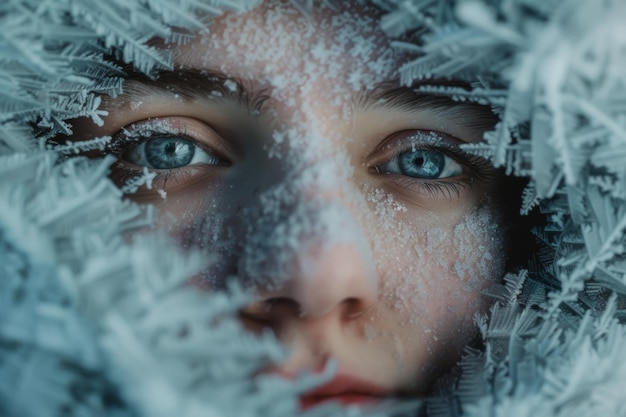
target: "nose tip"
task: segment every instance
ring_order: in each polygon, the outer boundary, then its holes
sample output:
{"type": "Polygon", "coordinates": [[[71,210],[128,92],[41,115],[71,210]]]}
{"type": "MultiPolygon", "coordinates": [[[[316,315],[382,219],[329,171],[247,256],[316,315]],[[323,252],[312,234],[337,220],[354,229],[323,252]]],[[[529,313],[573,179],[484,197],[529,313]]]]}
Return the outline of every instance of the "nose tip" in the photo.
{"type": "Polygon", "coordinates": [[[260,297],[268,309],[275,307],[281,311],[283,315],[291,315],[298,318],[317,318],[335,311],[343,318],[348,318],[361,314],[374,304],[377,294],[377,282],[371,262],[362,249],[353,243],[316,244],[303,250],[297,258],[292,276],[275,289],[261,291],[260,297]]]}

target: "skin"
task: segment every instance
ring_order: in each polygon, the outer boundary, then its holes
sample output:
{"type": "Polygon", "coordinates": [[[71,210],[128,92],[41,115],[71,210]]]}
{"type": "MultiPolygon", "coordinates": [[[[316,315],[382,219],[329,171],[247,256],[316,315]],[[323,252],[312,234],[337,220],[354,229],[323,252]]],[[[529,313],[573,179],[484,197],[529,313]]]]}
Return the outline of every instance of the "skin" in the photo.
{"type": "Polygon", "coordinates": [[[114,136],[111,152],[120,156],[111,177],[121,183],[142,173],[138,145],[155,136],[176,135],[192,139],[209,160],[170,170],[151,169],[156,174],[151,189],[144,187],[130,197],[159,207],[158,228],[166,228],[182,247],[199,248],[217,259],[191,282],[202,289],[217,290],[232,278],[255,290],[255,299],[242,311],[241,320],[252,331],[272,330],[290,349],[290,358],[263,371],[292,375],[304,370],[320,370],[330,358],[338,362],[339,371],[372,381],[394,395],[411,395],[427,392],[434,378],[457,360],[462,347],[475,336],[474,314],[486,309],[479,292],[503,274],[503,232],[498,206],[498,183],[495,171],[476,158],[451,154],[460,144],[478,142],[492,120],[485,110],[467,104],[439,105],[436,99],[423,98],[412,105],[398,105],[398,68],[412,57],[392,52],[388,38],[377,28],[377,11],[343,1],[341,10],[319,9],[307,18],[286,3],[273,1],[240,16],[228,13],[212,22],[205,32],[186,45],[158,45],[174,53],[176,70],[156,81],[128,80],[123,96],[105,99],[105,108],[109,113],[102,128],[85,121],[75,122],[76,141],[104,135],[114,136]],[[422,179],[398,173],[390,163],[398,154],[427,146],[442,150],[462,171],[447,179],[422,179]],[[359,38],[366,47],[357,52],[350,40],[359,38]],[[204,80],[213,78],[215,86],[208,86],[204,80]]]}

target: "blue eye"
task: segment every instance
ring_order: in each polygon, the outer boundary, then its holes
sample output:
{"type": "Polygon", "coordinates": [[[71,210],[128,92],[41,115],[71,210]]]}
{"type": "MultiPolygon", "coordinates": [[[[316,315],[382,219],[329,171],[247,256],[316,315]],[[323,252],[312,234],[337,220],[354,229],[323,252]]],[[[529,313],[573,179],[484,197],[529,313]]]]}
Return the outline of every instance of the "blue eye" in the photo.
{"type": "Polygon", "coordinates": [[[378,171],[384,173],[398,174],[420,179],[443,179],[458,176],[463,173],[463,167],[452,158],[442,152],[436,150],[414,149],[414,150],[403,152],[395,156],[388,162],[378,167],[378,171]]]}
{"type": "Polygon", "coordinates": [[[212,165],[217,165],[222,162],[220,159],[205,152],[196,146],[193,141],[179,137],[173,136],[165,136],[147,140],[132,148],[125,156],[128,161],[140,166],[144,166],[155,169],[172,169],[202,163],[212,165]]]}

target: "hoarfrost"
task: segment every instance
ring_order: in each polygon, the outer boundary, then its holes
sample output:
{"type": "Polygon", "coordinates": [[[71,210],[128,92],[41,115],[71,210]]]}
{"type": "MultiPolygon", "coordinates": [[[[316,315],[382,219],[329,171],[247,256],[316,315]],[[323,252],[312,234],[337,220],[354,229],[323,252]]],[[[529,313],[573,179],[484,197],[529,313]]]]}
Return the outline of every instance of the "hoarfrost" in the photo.
{"type": "Polygon", "coordinates": [[[367,197],[368,201],[375,205],[375,215],[382,221],[384,230],[393,230],[395,232],[399,232],[397,225],[397,217],[398,213],[407,212],[406,206],[401,203],[391,194],[380,188],[370,190],[366,189],[367,197]]]}
{"type": "Polygon", "coordinates": [[[140,187],[144,186],[148,189],[152,189],[152,183],[155,177],[156,177],[156,173],[148,171],[148,168],[144,168],[142,174],[142,175],[129,179],[123,184],[122,188],[122,192],[127,194],[131,193],[135,193],[140,187]]]}
{"type": "MultiPolygon", "coordinates": [[[[42,152],[29,127],[36,122],[50,136],[72,133],[68,119],[85,116],[102,123],[97,94],[117,95],[121,90],[121,70],[104,57],[112,51],[144,73],[172,66],[171,56],[145,43],[155,35],[179,43],[189,36],[173,31],[173,26],[202,29],[204,24],[193,11],[220,14],[222,7],[242,10],[253,2],[190,2],[180,9],[167,1],[131,2],[38,2],[23,0],[5,5],[2,14],[0,150],[1,275],[0,378],[1,411],[10,415],[48,416],[62,406],[79,415],[130,414],[129,408],[142,415],[242,415],[246,410],[259,415],[289,415],[296,405],[283,399],[290,389],[273,380],[262,388],[249,386],[248,373],[260,359],[282,355],[269,339],[263,349],[206,351],[207,373],[179,352],[202,352],[209,340],[176,340],[160,326],[172,311],[201,327],[194,315],[201,311],[214,319],[237,305],[232,299],[206,298],[170,290],[203,261],[195,258],[184,264],[153,262],[173,249],[145,240],[134,246],[122,245],[121,233],[150,224],[151,212],[120,200],[120,191],[104,180],[110,159],[92,165],[56,159],[55,151],[42,152]],[[219,382],[191,390],[189,367],[199,372],[191,377],[219,375],[219,382]],[[115,411],[102,397],[111,394],[111,381],[123,400],[115,411]],[[77,385],[93,388],[83,404],[70,395],[77,385]],[[150,315],[158,299],[168,310],[150,315]],[[227,374],[243,385],[226,386],[227,374]],[[125,357],[120,345],[137,355],[125,357]],[[155,347],[155,339],[170,339],[155,347]]],[[[531,176],[532,182],[525,191],[523,212],[537,208],[548,214],[548,226],[537,233],[545,244],[527,274],[508,275],[503,286],[485,292],[497,300],[489,317],[477,320],[487,347],[483,352],[468,349],[456,390],[440,401],[429,400],[432,415],[624,415],[622,393],[626,339],[615,295],[606,300],[606,292],[626,293],[623,221],[624,64],[623,2],[544,1],[460,2],[456,10],[447,1],[375,1],[390,13],[380,23],[394,37],[415,30],[421,44],[397,43],[398,50],[418,52],[419,57],[402,68],[402,81],[407,85],[417,79],[458,77],[478,87],[470,91],[422,85],[419,90],[492,105],[503,120],[481,145],[467,147],[515,175],[531,176]]],[[[347,57],[329,45],[352,45],[349,56],[368,61],[377,44],[354,29],[379,24],[372,19],[341,15],[328,24],[345,29],[324,45],[314,31],[288,46],[277,15],[266,20],[268,47],[242,59],[245,64],[277,65],[286,57],[289,71],[302,63],[312,79],[335,75],[347,57]]],[[[474,291],[477,277],[489,277],[487,264],[502,261],[492,253],[502,242],[490,240],[471,254],[466,245],[470,236],[478,237],[495,222],[476,212],[451,231],[430,227],[420,236],[386,223],[400,243],[423,238],[427,246],[412,248],[418,262],[437,255],[439,247],[452,237],[461,257],[452,270],[474,291]]],[[[331,228],[345,223],[346,212],[319,204],[299,207],[287,231],[273,231],[271,219],[256,231],[272,231],[284,250],[293,237],[314,229],[314,225],[299,226],[298,215],[331,228]]],[[[344,93],[368,87],[388,76],[389,56],[382,56],[363,68],[353,67],[345,90],[326,98],[339,105],[344,93]]],[[[381,192],[368,191],[380,217],[400,216],[404,211],[381,192]]],[[[416,283],[414,293],[400,291],[391,297],[400,306],[417,305],[434,279],[416,283]]],[[[227,319],[209,332],[216,340],[249,343],[227,319]]],[[[224,52],[233,55],[257,33],[226,33],[224,52]]],[[[272,86],[299,85],[310,95],[315,91],[290,71],[288,77],[259,80],[272,86]]],[[[302,26],[317,15],[310,4],[298,2],[300,14],[286,16],[302,26]]],[[[284,214],[285,195],[262,201],[284,214]]],[[[104,140],[65,148],[66,154],[91,144],[99,149],[104,140]]],[[[302,120],[310,122],[311,109],[300,109],[302,120]]],[[[291,137],[325,137],[297,131],[291,137]]],[[[403,285],[408,285],[416,270],[408,270],[403,285]]],[[[427,327],[422,333],[431,335],[439,329],[427,327]]],[[[393,334],[399,353],[404,344],[393,334]]],[[[251,241],[250,256],[260,247],[251,241]]],[[[205,42],[219,42],[208,32],[205,42]]],[[[337,408],[316,413],[342,413],[337,408]]]]}

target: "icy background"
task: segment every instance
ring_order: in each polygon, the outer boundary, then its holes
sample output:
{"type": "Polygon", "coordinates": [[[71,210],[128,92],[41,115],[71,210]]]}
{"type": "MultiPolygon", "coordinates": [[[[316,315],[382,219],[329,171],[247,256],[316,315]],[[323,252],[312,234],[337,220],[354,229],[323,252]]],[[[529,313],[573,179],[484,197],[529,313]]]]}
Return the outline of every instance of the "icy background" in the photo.
{"type": "MultiPolygon", "coordinates": [[[[125,243],[123,233],[150,223],[153,213],[121,199],[122,192],[106,178],[110,159],[66,158],[90,147],[103,147],[107,138],[75,146],[49,147],[46,139],[71,132],[66,120],[84,115],[101,124],[98,94],[119,94],[122,72],[110,61],[112,55],[146,73],[169,67],[171,57],[145,43],[154,36],[182,43],[205,24],[195,16],[220,13],[223,8],[242,10],[255,4],[241,0],[144,0],[140,1],[54,0],[7,0],[0,5],[0,416],[287,416],[297,414],[296,394],[317,382],[309,378],[293,385],[270,378],[253,381],[248,375],[264,361],[279,359],[285,352],[268,336],[259,338],[243,332],[231,314],[247,300],[245,292],[233,286],[227,294],[200,294],[181,285],[185,278],[204,267],[201,256],[178,254],[165,237],[125,243]]],[[[483,351],[467,350],[458,377],[441,381],[440,394],[427,400],[421,412],[436,416],[626,416],[623,389],[626,379],[626,335],[619,321],[624,317],[626,198],[626,2],[619,0],[503,0],[499,1],[375,0],[387,13],[380,23],[392,37],[416,30],[420,44],[397,42],[395,47],[419,52],[421,57],[402,68],[403,81],[454,76],[470,81],[472,90],[422,85],[420,91],[491,105],[502,119],[494,131],[486,133],[486,144],[466,146],[514,175],[530,178],[520,211],[540,210],[548,222],[535,232],[544,244],[525,270],[511,275],[487,292],[496,302],[489,317],[477,317],[487,348],[483,351]]],[[[354,410],[323,407],[309,415],[350,415],[354,410]]],[[[321,2],[293,0],[305,14],[308,8],[321,2]]]]}

